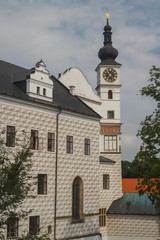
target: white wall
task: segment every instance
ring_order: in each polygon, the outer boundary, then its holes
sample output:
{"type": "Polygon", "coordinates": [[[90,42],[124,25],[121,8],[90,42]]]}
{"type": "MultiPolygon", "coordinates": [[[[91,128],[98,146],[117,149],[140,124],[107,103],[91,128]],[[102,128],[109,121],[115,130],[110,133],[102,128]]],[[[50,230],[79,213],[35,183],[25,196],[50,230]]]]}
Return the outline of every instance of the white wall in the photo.
{"type": "MultiPolygon", "coordinates": [[[[99,162],[99,122],[90,118],[86,119],[86,117],[70,114],[66,112],[59,115],[59,138],[58,161],[58,178],[57,201],[57,238],[73,237],[86,235],[89,234],[97,234],[99,231],[99,219],[98,215],[99,209],[99,170],[98,166],[99,162]],[[84,191],[84,206],[83,210],[84,216],[84,222],[75,224],[71,224],[72,214],[72,184],[75,177],[81,176],[83,181],[84,191]],[[67,134],[73,136],[73,154],[66,154],[66,138],[67,134]],[[91,155],[84,155],[84,138],[89,138],[91,146],[91,155]]],[[[40,105],[31,104],[27,101],[14,102],[14,98],[9,98],[7,99],[0,99],[0,110],[1,114],[0,123],[1,129],[6,129],[7,125],[15,126],[17,133],[17,137],[23,140],[22,130],[26,131],[29,138],[32,130],[30,129],[38,130],[39,136],[43,141],[43,145],[41,150],[32,150],[33,154],[32,158],[33,160],[32,175],[36,177],[38,173],[47,174],[48,182],[47,190],[48,189],[47,195],[39,195],[34,199],[26,199],[23,204],[22,208],[26,210],[33,209],[32,213],[28,214],[31,216],[40,216],[40,223],[41,233],[47,234],[48,229],[48,225],[52,225],[52,234],[48,235],[53,240],[54,218],[54,211],[55,167],[55,152],[47,152],[47,136],[48,132],[52,132],[56,133],[56,117],[57,111],[49,107],[45,109],[40,105]]],[[[20,222],[19,232],[28,231],[29,229],[29,218],[20,222]]],[[[35,186],[33,194],[37,195],[37,186],[35,186]]],[[[16,147],[11,149],[13,152],[16,151],[16,147]]]]}

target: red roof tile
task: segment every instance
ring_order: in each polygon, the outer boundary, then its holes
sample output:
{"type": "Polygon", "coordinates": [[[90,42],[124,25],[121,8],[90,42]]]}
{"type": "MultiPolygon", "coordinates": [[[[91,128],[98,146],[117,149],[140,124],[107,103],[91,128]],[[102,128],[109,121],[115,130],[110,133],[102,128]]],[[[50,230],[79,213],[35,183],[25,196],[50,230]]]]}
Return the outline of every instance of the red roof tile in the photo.
{"type": "Polygon", "coordinates": [[[138,183],[138,179],[136,178],[137,179],[129,178],[123,178],[122,181],[122,192],[125,193],[138,193],[138,190],[135,189],[138,183]]]}
{"type": "MultiPolygon", "coordinates": [[[[138,193],[138,190],[136,190],[136,186],[138,185],[138,179],[136,178],[123,178],[122,181],[122,192],[125,193],[138,193]]],[[[152,189],[155,189],[155,187],[154,185],[151,189],[150,193],[152,193],[152,189]]],[[[160,181],[160,179],[153,179],[155,178],[151,179],[151,180],[155,181],[156,180],[160,181]]],[[[149,193],[147,190],[146,193],[149,193]]],[[[144,179],[139,179],[142,180],[144,179]]]]}

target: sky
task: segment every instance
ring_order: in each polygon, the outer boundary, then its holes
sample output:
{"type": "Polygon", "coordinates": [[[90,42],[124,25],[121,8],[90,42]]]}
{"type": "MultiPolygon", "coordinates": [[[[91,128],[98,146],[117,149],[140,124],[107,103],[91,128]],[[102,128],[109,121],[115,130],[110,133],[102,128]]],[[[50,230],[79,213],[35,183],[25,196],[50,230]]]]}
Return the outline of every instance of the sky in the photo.
{"type": "Polygon", "coordinates": [[[112,33],[113,46],[118,50],[119,54],[116,61],[122,64],[121,71],[121,105],[122,133],[122,159],[132,161],[139,150],[140,140],[136,137],[137,131],[140,127],[140,122],[144,120],[145,116],[151,114],[155,106],[153,100],[140,96],[140,89],[148,84],[149,75],[149,71],[153,65],[160,67],[160,0],[60,0],[0,0],[0,59],[29,69],[35,66],[38,61],[42,59],[46,64],[50,74],[56,77],[70,67],[77,67],[81,69],[94,89],[96,86],[96,75],[95,68],[100,62],[97,55],[99,50],[103,45],[103,29],[106,23],[106,17],[107,7],[111,16],[109,22],[112,27],[112,33]]]}

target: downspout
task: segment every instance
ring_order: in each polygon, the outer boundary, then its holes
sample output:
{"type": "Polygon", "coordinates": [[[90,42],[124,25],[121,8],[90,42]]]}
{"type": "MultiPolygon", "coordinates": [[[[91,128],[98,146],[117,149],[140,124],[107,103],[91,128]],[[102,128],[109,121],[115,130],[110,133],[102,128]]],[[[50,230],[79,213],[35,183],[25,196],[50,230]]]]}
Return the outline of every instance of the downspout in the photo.
{"type": "Polygon", "coordinates": [[[61,108],[59,108],[59,111],[57,115],[56,116],[56,154],[55,169],[55,197],[54,212],[54,240],[56,240],[56,216],[57,200],[57,180],[58,164],[58,125],[59,121],[57,120],[59,120],[59,116],[61,112],[61,108]]]}

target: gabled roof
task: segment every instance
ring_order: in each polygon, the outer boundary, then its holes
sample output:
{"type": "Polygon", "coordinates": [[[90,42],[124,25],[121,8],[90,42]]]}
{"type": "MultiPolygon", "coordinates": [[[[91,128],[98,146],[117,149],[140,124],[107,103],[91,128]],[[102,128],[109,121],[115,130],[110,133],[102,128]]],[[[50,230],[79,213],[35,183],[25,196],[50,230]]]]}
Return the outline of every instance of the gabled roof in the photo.
{"type": "Polygon", "coordinates": [[[145,194],[141,196],[138,195],[140,194],[134,193],[124,193],[123,197],[117,200],[113,201],[113,202],[107,212],[107,214],[119,214],[138,215],[159,215],[159,209],[154,205],[152,205],[152,203],[149,199],[147,195],[148,194],[145,194]]]}
{"type": "Polygon", "coordinates": [[[68,88],[63,85],[60,81],[53,76],[52,77],[54,84],[54,88],[53,92],[54,100],[52,101],[56,101],[57,105],[61,107],[63,109],[69,110],[86,115],[92,116],[95,117],[101,118],[101,116],[99,115],[86,104],[79,98],[77,96],[73,96],[70,92],[68,88]]]}
{"type": "Polygon", "coordinates": [[[26,80],[31,73],[32,69],[31,70],[0,60],[0,94],[2,94],[22,99],[39,103],[42,103],[50,106],[59,107],[59,108],[75,112],[81,114],[97,118],[101,118],[98,114],[89,107],[77,97],[73,96],[65,86],[61,83],[54,77],[52,75],[51,79],[53,80],[54,84],[53,102],[47,102],[47,101],[34,98],[32,98],[26,95],[25,90],[26,84],[26,80]]]}
{"type": "Polygon", "coordinates": [[[70,86],[74,86],[75,88],[74,95],[75,95],[81,98],[93,102],[91,101],[98,103],[96,104],[101,104],[101,102],[100,98],[94,91],[91,84],[90,83],[87,79],[82,70],[76,67],[73,67],[67,70],[62,74],[60,74],[59,79],[59,81],[63,83],[69,90],[70,86]]]}

